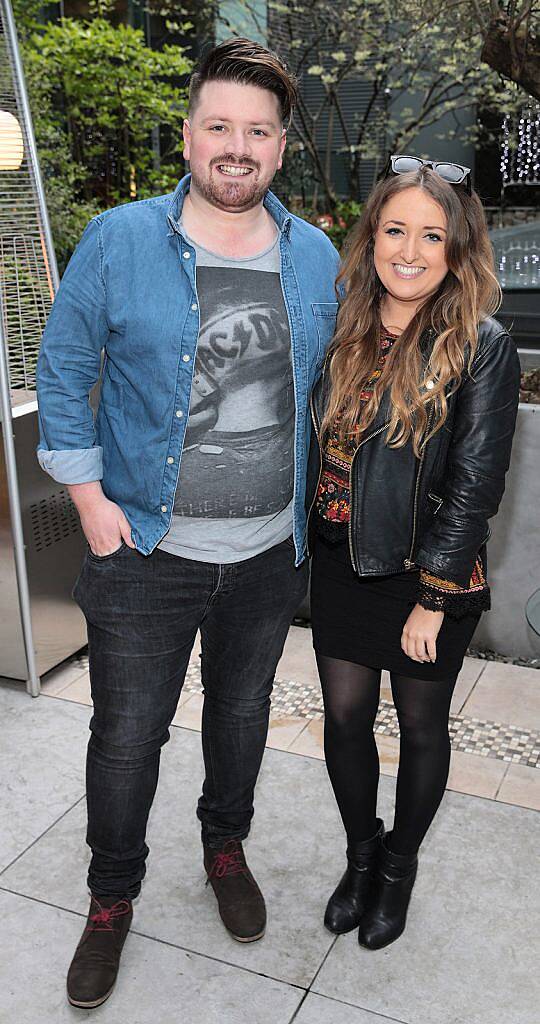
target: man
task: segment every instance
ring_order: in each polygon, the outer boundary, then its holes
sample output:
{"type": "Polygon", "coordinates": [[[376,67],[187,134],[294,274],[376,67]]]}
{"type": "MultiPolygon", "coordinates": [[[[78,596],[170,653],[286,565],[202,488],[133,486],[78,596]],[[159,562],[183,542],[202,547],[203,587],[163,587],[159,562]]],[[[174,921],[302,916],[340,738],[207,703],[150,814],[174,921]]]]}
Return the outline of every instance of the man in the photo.
{"type": "Polygon", "coordinates": [[[306,588],[304,489],[310,421],[307,401],[335,326],[337,254],[321,231],[289,214],[268,188],[281,162],[296,89],[282,62],[259,44],[237,38],[216,46],[192,77],[184,153],[192,168],[173,194],[119,207],[96,217],[87,228],[65,274],[44,335],[38,369],[41,439],[38,454],[42,467],[69,488],[90,547],[73,593],[87,618],[94,708],[87,760],[88,843],[93,851],[88,880],[92,896],[87,925],[68,974],[68,998],[75,1006],[96,1007],[110,995],[145,870],[147,819],[157,785],[160,748],[167,742],[197,630],[201,631],[204,702],[202,731],[205,777],[197,812],[201,823],[205,870],[216,895],[221,918],[233,937],[248,942],[263,936],[266,919],[264,899],[246,863],[242,846],[253,814],[253,794],[265,744],[273,679],[292,616],[306,588]],[[99,411],[94,425],[87,397],[99,374],[102,349],[105,353],[99,411]]]}

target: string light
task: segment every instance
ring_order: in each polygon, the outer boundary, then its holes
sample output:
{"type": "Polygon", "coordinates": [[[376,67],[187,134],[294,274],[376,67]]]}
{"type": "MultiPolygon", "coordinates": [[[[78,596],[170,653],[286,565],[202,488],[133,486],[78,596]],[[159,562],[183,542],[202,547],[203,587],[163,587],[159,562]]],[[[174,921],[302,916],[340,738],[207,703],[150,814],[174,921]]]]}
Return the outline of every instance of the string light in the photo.
{"type": "Polygon", "coordinates": [[[503,137],[501,151],[501,171],[503,179],[503,186],[514,185],[540,185],[540,103],[532,100],[522,111],[518,119],[507,116],[503,122],[503,137]]]}

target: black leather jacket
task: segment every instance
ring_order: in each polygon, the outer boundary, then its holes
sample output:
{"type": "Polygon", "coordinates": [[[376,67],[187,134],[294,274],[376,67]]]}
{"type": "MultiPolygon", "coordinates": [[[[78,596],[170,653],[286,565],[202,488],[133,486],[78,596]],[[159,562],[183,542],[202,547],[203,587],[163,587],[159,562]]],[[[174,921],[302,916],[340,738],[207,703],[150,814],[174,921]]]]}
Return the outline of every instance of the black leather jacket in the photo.
{"type": "MultiPolygon", "coordinates": [[[[389,419],[389,395],[385,393],[376,417],[354,455],[351,470],[351,514],[349,540],[352,566],[359,575],[384,575],[404,571],[416,565],[467,588],[478,553],[490,535],[488,519],[496,514],[504,489],[504,478],[508,469],[519,398],[520,365],[514,342],[498,321],[490,318],[480,323],[478,344],[470,374],[465,371],[459,388],[448,399],[448,415],[444,424],[424,447],[420,458],[415,457],[411,442],[400,448],[389,448],[384,441],[389,419]]],[[[312,441],[308,474],[308,509],[312,510],[320,476],[321,457],[317,437],[330,387],[326,365],[310,400],[316,438],[312,441]]],[[[421,346],[428,356],[434,339],[430,332],[421,346]]]]}

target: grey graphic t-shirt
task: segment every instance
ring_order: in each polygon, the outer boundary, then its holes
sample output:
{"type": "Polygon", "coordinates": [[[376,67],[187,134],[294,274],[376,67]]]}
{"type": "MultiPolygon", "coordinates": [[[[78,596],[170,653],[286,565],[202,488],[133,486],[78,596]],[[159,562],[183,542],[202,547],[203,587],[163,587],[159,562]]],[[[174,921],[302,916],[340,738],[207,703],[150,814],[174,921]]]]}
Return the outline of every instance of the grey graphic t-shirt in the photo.
{"type": "Polygon", "coordinates": [[[294,432],[295,410],[289,326],[280,281],[279,234],[269,250],[248,259],[230,259],[213,254],[189,240],[196,250],[200,327],[193,380],[190,409],[171,526],[160,546],[168,552],[197,560],[226,563],[248,559],[285,539],[292,533],[292,505],[294,474],[294,432]]]}

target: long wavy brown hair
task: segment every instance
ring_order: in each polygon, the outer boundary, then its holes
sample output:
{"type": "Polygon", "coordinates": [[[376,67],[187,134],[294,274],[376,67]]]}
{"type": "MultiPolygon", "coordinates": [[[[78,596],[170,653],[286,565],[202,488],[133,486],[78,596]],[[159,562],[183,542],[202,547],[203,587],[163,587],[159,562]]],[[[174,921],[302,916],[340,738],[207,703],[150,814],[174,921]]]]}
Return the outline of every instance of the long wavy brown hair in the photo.
{"type": "Polygon", "coordinates": [[[422,447],[444,423],[447,415],[447,396],[458,387],[465,368],[469,371],[476,350],[478,326],[481,320],[495,312],[501,302],[501,290],[495,275],[493,255],[482,205],[476,193],[468,194],[464,186],[450,185],[429,168],[423,167],[418,171],[386,178],[375,186],[350,237],[343,266],[336,283],[344,285],[345,295],[339,313],[336,333],[329,351],[331,384],[330,400],[322,423],[322,433],[327,435],[336,422],[340,439],[360,439],[373,421],[386,389],[390,395],[390,420],[385,442],[392,447],[402,447],[411,438],[415,455],[419,455],[422,447]],[[442,208],[448,220],[444,255],[449,270],[436,293],[427,297],[391,350],[369,400],[363,405],[360,396],[363,388],[377,366],[380,353],[381,305],[385,290],[376,272],[374,261],[374,238],[384,205],[394,195],[412,187],[421,188],[442,208]],[[432,333],[426,356],[422,356],[421,343],[430,329],[432,333]]]}

